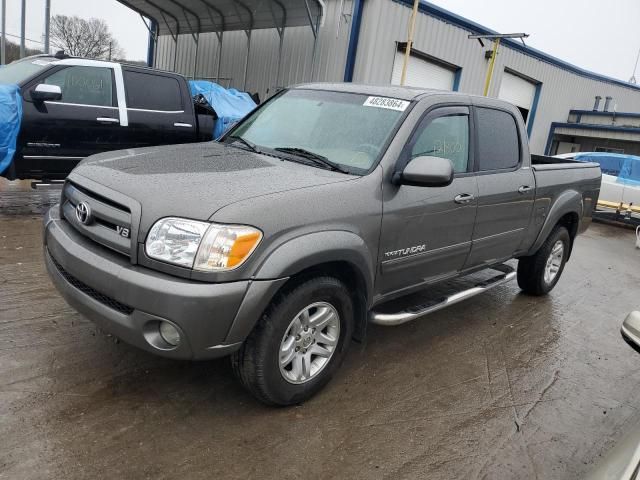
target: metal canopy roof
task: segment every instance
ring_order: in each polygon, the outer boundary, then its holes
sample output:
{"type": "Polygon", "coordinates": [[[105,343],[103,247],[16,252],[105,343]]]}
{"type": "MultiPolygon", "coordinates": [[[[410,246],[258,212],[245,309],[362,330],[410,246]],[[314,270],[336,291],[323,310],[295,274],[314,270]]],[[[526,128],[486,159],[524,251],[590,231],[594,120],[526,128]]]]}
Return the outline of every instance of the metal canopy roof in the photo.
{"type": "Polygon", "coordinates": [[[180,34],[194,34],[209,32],[217,32],[291,27],[296,26],[307,26],[316,24],[323,14],[324,0],[116,0],[157,23],[160,35],[168,34],[175,37],[180,34]]]}

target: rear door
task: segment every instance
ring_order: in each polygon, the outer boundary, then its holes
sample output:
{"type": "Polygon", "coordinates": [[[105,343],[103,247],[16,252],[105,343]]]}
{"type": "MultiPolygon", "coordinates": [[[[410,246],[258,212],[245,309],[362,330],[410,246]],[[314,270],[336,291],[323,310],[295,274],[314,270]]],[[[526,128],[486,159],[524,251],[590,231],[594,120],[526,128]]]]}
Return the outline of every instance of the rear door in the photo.
{"type": "Polygon", "coordinates": [[[106,66],[91,66],[70,65],[56,67],[46,72],[23,88],[23,116],[21,132],[18,140],[23,160],[15,163],[20,176],[39,178],[45,177],[53,178],[66,176],[79,161],[90,155],[104,151],[117,149],[119,145],[120,121],[114,69],[106,66]],[[33,102],[30,92],[39,84],[59,85],[63,94],[60,101],[33,102]]]}
{"type": "Polygon", "coordinates": [[[384,209],[380,247],[380,273],[377,287],[378,293],[385,295],[396,294],[405,289],[418,286],[426,282],[451,275],[461,270],[469,253],[476,213],[477,191],[476,177],[473,173],[472,144],[469,110],[466,106],[439,107],[424,116],[401,155],[398,171],[411,159],[421,156],[437,156],[450,159],[454,167],[455,177],[452,183],[445,187],[430,187],[384,184],[384,209]]]}
{"type": "Polygon", "coordinates": [[[531,168],[523,162],[525,153],[521,145],[525,139],[521,139],[516,118],[511,112],[497,108],[474,107],[475,112],[474,119],[476,135],[476,152],[475,156],[479,196],[477,214],[471,251],[466,268],[495,263],[510,258],[520,247],[531,218],[535,194],[535,180],[531,168]]]}
{"type": "Polygon", "coordinates": [[[167,73],[128,68],[124,66],[123,71],[129,125],[127,129],[123,131],[123,147],[132,148],[156,145],[186,143],[196,141],[196,124],[193,103],[185,81],[167,73]]]}

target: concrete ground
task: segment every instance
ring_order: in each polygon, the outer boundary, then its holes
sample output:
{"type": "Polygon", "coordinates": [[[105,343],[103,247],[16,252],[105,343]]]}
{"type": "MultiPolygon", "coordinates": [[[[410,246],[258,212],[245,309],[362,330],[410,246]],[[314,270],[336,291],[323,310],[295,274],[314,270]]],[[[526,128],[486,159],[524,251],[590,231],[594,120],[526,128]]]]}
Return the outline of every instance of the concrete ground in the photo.
{"type": "Polygon", "coordinates": [[[365,345],[354,345],[337,378],[318,396],[300,407],[277,410],[260,405],[237,385],[225,360],[200,363],[178,362],[155,357],[118,342],[103,333],[65,304],[46,277],[41,254],[41,215],[46,205],[56,200],[57,192],[30,193],[23,183],[0,183],[0,479],[162,478],[413,478],[566,479],[581,478],[617,440],[640,423],[640,356],[623,342],[618,329],[628,311],[640,308],[640,251],[634,249],[632,232],[596,224],[577,241],[574,254],[555,290],[544,299],[521,295],[515,282],[416,322],[393,328],[372,327],[365,345]]]}

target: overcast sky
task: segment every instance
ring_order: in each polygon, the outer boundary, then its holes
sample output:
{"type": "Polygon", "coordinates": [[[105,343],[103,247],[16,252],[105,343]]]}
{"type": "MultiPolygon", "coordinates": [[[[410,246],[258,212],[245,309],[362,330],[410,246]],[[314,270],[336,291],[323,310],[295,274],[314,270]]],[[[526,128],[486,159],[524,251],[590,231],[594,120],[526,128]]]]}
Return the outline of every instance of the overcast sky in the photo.
{"type": "MultiPolygon", "coordinates": [[[[114,35],[125,51],[128,60],[146,60],[148,32],[139,14],[135,13],[115,0],[51,0],[51,14],[75,15],[85,18],[95,17],[105,19],[114,35]]],[[[41,41],[44,27],[44,0],[27,0],[27,20],[26,27],[27,37],[37,41],[41,41]]],[[[16,35],[20,35],[20,0],[7,0],[7,32],[16,35]]],[[[40,46],[33,42],[27,42],[28,47],[35,47],[40,46]]],[[[17,43],[19,39],[12,37],[8,38],[17,43]]]]}
{"type": "MultiPolygon", "coordinates": [[[[502,33],[525,32],[530,34],[527,44],[583,68],[627,81],[632,74],[636,56],[640,47],[640,1],[634,0],[433,0],[434,3],[455,13],[502,33]]],[[[127,59],[146,59],[148,33],[139,15],[113,0],[52,0],[52,14],[78,15],[85,18],[96,17],[105,19],[126,52],[127,59]]],[[[27,0],[27,37],[36,40],[42,40],[44,0],[27,0]]],[[[20,0],[8,0],[7,31],[13,34],[20,34],[20,0]]]]}
{"type": "Polygon", "coordinates": [[[640,44],[640,1],[636,0],[442,0],[432,0],[435,4],[501,33],[525,32],[531,35],[525,42],[529,45],[582,68],[626,81],[631,77],[640,44]]]}

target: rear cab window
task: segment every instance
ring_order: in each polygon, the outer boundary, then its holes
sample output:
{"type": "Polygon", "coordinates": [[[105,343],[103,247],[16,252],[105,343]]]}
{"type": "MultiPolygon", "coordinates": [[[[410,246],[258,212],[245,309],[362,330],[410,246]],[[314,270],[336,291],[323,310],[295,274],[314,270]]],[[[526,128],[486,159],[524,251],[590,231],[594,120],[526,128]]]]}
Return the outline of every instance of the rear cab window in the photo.
{"type": "Polygon", "coordinates": [[[512,170],[518,167],[520,160],[520,142],[517,125],[514,116],[504,111],[488,108],[476,107],[477,158],[478,171],[484,172],[491,171],[512,170]]]}
{"type": "Polygon", "coordinates": [[[123,72],[126,94],[127,107],[134,109],[159,111],[168,112],[182,112],[184,109],[181,92],[180,84],[176,78],[167,76],[126,70],[123,72]]]}

